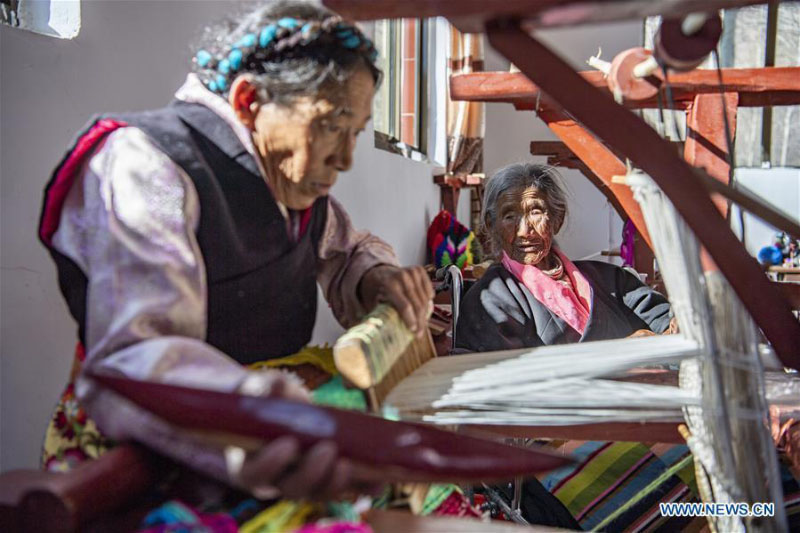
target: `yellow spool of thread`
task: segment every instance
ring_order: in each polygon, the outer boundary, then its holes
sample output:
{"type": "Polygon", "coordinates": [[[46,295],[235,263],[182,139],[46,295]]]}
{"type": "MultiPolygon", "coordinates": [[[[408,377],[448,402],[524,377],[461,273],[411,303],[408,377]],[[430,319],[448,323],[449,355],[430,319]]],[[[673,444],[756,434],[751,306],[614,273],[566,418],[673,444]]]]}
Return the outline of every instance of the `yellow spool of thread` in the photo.
{"type": "Polygon", "coordinates": [[[339,372],[350,382],[361,389],[366,389],[378,384],[414,339],[414,335],[407,327],[395,309],[387,304],[380,304],[360,323],[349,330],[338,339],[333,349],[334,361],[339,372]]]}

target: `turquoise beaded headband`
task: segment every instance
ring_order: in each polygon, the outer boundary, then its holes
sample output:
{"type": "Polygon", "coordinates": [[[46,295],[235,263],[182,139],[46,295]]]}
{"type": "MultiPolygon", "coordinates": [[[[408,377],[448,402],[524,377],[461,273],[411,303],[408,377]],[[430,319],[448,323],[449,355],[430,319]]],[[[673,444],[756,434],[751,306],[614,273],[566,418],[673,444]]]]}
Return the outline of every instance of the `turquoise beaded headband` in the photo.
{"type": "Polygon", "coordinates": [[[363,53],[373,64],[377,57],[377,51],[372,42],[355,27],[343,21],[338,17],[332,17],[322,21],[305,21],[286,17],[266,26],[257,33],[248,33],[233,45],[228,54],[217,58],[207,51],[202,49],[197,52],[193,61],[201,68],[215,71],[215,76],[205,84],[212,92],[222,93],[228,89],[230,78],[241,69],[245,58],[258,49],[271,49],[276,52],[302,45],[307,45],[317,40],[324,34],[330,34],[344,48],[363,53]]]}

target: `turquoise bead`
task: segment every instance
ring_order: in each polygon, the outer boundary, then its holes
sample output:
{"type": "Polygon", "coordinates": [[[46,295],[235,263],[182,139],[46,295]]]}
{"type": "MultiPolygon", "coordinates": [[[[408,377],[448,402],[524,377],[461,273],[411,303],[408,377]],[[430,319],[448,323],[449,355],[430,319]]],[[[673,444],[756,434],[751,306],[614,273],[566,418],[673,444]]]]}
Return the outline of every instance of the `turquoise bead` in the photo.
{"type": "Polygon", "coordinates": [[[196,59],[197,63],[201,68],[205,68],[210,62],[212,58],[211,54],[205,50],[199,50],[196,54],[196,59]]]}
{"type": "Polygon", "coordinates": [[[233,71],[239,70],[241,68],[243,57],[242,51],[238,49],[234,49],[229,53],[228,60],[230,67],[233,71]]]}
{"type": "Polygon", "coordinates": [[[213,92],[217,92],[217,85],[215,81],[211,81],[208,85],[208,89],[213,92]]]}
{"type": "Polygon", "coordinates": [[[355,49],[360,45],[361,41],[359,37],[355,35],[353,35],[342,41],[343,46],[350,49],[355,49]]]}
{"type": "Polygon", "coordinates": [[[219,75],[216,79],[216,84],[217,88],[221,91],[224,91],[227,87],[227,80],[224,75],[219,75]]]}
{"type": "Polygon", "coordinates": [[[256,45],[257,39],[255,34],[247,34],[241,38],[239,42],[234,46],[242,48],[252,47],[256,45]]]}
{"type": "Polygon", "coordinates": [[[277,30],[276,26],[271,25],[262,29],[260,33],[259,40],[259,45],[261,48],[265,48],[274,40],[277,30]]]}
{"type": "Polygon", "coordinates": [[[301,32],[306,38],[310,37],[313,26],[313,24],[309,22],[308,22],[301,28],[301,32]]]}
{"type": "Polygon", "coordinates": [[[277,23],[278,26],[284,28],[291,30],[296,28],[300,24],[293,18],[287,17],[279,20],[277,23]]]}
{"type": "Polygon", "coordinates": [[[220,61],[217,69],[220,73],[224,74],[228,74],[230,71],[230,63],[228,59],[224,59],[220,61]]]}

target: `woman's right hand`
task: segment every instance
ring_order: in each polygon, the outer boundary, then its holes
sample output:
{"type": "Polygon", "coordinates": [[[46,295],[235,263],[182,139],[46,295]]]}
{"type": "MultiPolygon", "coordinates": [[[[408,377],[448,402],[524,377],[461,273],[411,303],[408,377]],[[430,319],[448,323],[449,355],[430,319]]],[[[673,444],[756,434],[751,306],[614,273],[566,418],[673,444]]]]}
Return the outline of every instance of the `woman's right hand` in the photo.
{"type": "MultiPolygon", "coordinates": [[[[259,499],[270,499],[275,497],[318,499],[334,497],[351,487],[351,475],[352,465],[348,459],[339,457],[336,444],[330,441],[322,441],[303,452],[296,438],[284,435],[266,444],[258,450],[248,452],[241,448],[230,446],[225,452],[229,475],[234,485],[247,490],[259,499]]],[[[243,394],[284,398],[293,401],[310,402],[310,393],[293,374],[275,370],[251,373],[239,389],[243,394]]]]}

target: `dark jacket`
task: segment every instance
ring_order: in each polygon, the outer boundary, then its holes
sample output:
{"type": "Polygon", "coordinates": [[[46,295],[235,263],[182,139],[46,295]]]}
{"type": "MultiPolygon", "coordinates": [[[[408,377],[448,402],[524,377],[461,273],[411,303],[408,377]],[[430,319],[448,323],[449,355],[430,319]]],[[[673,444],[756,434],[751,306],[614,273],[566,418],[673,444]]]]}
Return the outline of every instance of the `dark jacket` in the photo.
{"type": "MultiPolygon", "coordinates": [[[[317,290],[317,251],[327,218],[328,197],[319,198],[311,208],[307,229],[296,243],[290,239],[283,216],[259,170],[255,160],[242,145],[229,125],[209,108],[196,104],[177,102],[159,110],[100,117],[141,129],[169,157],[186,172],[196,188],[201,208],[197,237],[206,269],[208,297],[207,342],[243,364],[295,353],[310,341],[316,316],[317,290]]],[[[57,265],[61,289],[79,326],[80,341],[85,342],[87,277],[73,261],[45,242],[57,265]]],[[[60,208],[57,191],[64,186],[57,180],[72,148],[54,174],[46,191],[42,219],[48,211],[60,208]]],[[[94,119],[87,128],[87,133],[99,119],[94,119]]]]}
{"type": "Polygon", "coordinates": [[[535,298],[528,289],[500,264],[492,265],[481,279],[466,293],[460,308],[461,313],[456,332],[457,348],[475,352],[480,352],[620,338],[625,337],[640,329],[648,329],[660,334],[668,328],[670,319],[670,305],[665,297],[642,283],[636,276],[615,265],[593,261],[578,261],[574,264],[586,278],[592,289],[590,318],[582,336],[535,298]]]}

